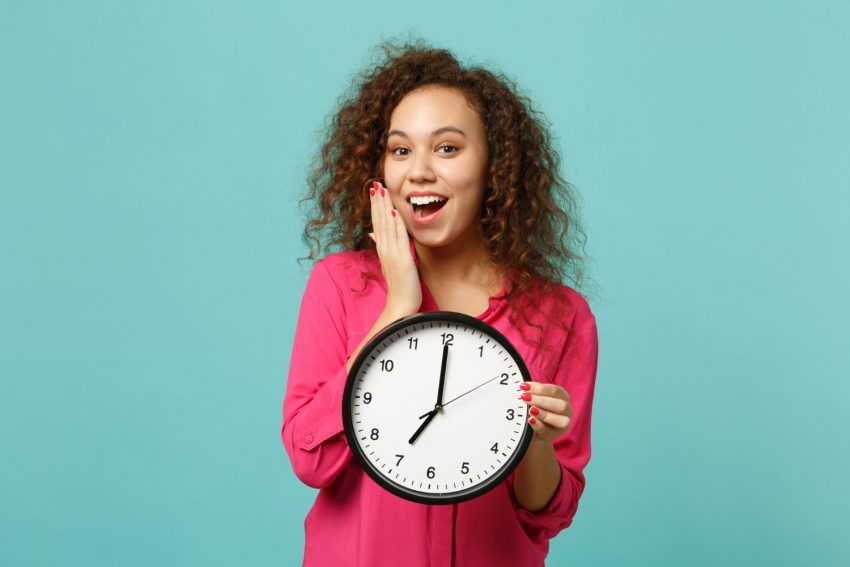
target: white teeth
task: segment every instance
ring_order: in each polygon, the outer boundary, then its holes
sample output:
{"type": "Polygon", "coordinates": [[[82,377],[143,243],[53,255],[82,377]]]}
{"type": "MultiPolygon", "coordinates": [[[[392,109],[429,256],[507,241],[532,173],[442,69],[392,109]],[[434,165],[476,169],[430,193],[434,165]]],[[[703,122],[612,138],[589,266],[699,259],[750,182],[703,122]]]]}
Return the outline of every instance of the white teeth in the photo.
{"type": "Polygon", "coordinates": [[[426,196],[424,197],[410,197],[410,202],[415,205],[424,205],[429,203],[443,201],[448,199],[444,197],[430,196],[426,196]]]}

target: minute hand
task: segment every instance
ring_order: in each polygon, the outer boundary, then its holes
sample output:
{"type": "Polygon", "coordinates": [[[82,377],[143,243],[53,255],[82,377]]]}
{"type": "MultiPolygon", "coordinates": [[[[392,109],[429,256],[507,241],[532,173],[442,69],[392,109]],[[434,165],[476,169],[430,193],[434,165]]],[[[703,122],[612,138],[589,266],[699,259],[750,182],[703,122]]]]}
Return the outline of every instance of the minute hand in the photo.
{"type": "MultiPolygon", "coordinates": [[[[443,409],[444,408],[451,403],[466,395],[479,388],[480,388],[498,378],[502,375],[500,374],[490,379],[470,390],[462,394],[443,404],[442,405],[443,409]]],[[[421,419],[429,415],[431,413],[430,411],[424,414],[418,418],[421,419]]]]}
{"type": "Polygon", "coordinates": [[[445,378],[447,362],[448,348],[448,344],[446,344],[443,349],[442,356],[441,367],[439,379],[438,394],[436,403],[435,408],[439,408],[443,405],[442,401],[445,378]]]}

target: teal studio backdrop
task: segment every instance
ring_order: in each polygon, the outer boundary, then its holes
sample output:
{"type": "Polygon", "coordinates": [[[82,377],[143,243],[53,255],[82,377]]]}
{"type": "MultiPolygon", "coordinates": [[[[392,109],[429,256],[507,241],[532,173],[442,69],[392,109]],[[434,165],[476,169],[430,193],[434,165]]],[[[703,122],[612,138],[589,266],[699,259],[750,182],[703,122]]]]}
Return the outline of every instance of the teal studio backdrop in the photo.
{"type": "Polygon", "coordinates": [[[601,346],[587,487],[574,523],[552,542],[548,564],[616,566],[849,565],[850,349],[848,290],[850,286],[850,5],[846,1],[746,2],[384,2],[36,2],[4,0],[0,13],[0,566],[301,565],[304,520],[317,492],[296,480],[280,439],[281,409],[297,312],[310,264],[300,266],[302,218],[297,206],[326,115],[380,40],[417,36],[514,78],[550,120],[563,158],[563,174],[582,194],[601,346]]]}

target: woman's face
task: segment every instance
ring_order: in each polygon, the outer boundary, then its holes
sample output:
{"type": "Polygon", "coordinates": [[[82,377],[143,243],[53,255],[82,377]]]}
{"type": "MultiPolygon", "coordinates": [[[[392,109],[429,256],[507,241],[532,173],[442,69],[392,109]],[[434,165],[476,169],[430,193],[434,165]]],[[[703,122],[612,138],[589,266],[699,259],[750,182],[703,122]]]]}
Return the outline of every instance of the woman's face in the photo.
{"type": "Polygon", "coordinates": [[[438,247],[453,243],[463,246],[473,244],[480,235],[480,215],[487,171],[488,157],[485,128],[478,115],[459,90],[438,86],[426,86],[407,94],[391,113],[386,152],[383,161],[383,177],[394,206],[400,213],[411,236],[422,245],[438,247]],[[410,200],[418,195],[428,200],[427,195],[441,197],[445,200],[417,206],[410,200]]]}

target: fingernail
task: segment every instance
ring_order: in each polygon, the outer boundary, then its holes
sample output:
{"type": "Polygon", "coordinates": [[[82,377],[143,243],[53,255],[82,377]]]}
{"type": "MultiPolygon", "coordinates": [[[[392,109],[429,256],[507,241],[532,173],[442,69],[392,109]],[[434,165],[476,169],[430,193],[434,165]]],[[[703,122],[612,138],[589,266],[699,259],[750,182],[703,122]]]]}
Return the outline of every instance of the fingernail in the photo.
{"type": "Polygon", "coordinates": [[[373,181],[373,189],[377,191],[379,187],[378,183],[377,181],[373,181]]]}
{"type": "Polygon", "coordinates": [[[374,232],[370,232],[369,234],[368,232],[368,236],[373,240],[375,239],[375,235],[374,232]]]}
{"type": "Polygon", "coordinates": [[[535,423],[536,425],[536,420],[533,416],[531,419],[530,417],[530,424],[534,425],[535,423]]]}
{"type": "Polygon", "coordinates": [[[370,196],[373,197],[375,196],[376,190],[373,188],[371,188],[370,191],[370,196]]]}
{"type": "Polygon", "coordinates": [[[535,416],[539,414],[539,409],[536,407],[532,406],[530,409],[530,413],[535,416]]]}
{"type": "Polygon", "coordinates": [[[385,196],[385,191],[382,187],[380,190],[380,192],[382,197],[385,196]]]}
{"type": "Polygon", "coordinates": [[[526,401],[530,401],[532,397],[533,396],[529,393],[523,393],[520,398],[526,401]]]}
{"type": "Polygon", "coordinates": [[[396,216],[396,212],[395,210],[391,210],[391,213],[394,218],[396,216]]]}
{"type": "Polygon", "coordinates": [[[531,387],[529,383],[525,382],[523,382],[520,384],[520,388],[525,391],[528,391],[530,388],[531,387]]]}

